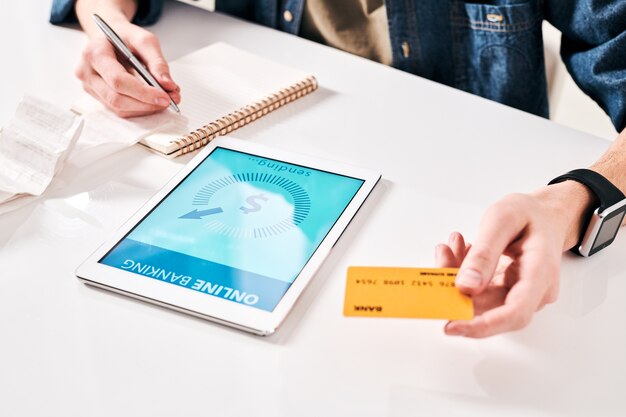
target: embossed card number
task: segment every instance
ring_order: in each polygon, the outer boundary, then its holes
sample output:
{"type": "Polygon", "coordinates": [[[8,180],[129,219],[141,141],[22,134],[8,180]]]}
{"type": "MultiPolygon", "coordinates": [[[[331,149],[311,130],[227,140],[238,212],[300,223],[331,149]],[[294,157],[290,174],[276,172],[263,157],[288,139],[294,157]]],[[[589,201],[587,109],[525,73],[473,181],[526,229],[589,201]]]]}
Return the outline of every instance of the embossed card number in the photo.
{"type": "Polygon", "coordinates": [[[348,273],[344,306],[344,316],[415,318],[445,319],[452,320],[467,320],[473,318],[473,303],[471,298],[461,293],[455,286],[455,279],[458,269],[454,268],[402,268],[380,267],[349,267],[348,273]]]}

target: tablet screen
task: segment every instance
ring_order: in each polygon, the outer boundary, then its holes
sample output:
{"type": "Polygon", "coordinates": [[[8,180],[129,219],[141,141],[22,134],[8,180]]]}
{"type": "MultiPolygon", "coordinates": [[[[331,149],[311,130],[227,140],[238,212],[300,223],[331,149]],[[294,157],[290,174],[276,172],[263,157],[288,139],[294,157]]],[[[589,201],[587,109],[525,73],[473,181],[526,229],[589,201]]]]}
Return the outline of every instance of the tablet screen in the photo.
{"type": "Polygon", "coordinates": [[[137,279],[154,279],[202,293],[209,297],[216,297],[267,311],[273,310],[362,185],[364,180],[283,162],[225,148],[218,147],[98,262],[137,274],[137,279]]]}

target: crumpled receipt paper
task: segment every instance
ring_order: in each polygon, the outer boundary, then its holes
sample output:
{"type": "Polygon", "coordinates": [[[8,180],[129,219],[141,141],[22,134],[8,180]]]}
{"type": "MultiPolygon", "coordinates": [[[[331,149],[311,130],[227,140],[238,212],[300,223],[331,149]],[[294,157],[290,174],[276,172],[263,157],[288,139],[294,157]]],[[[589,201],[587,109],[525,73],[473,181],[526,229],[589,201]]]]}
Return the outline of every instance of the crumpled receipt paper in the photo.
{"type": "Polygon", "coordinates": [[[74,146],[80,134],[83,123],[82,119],[73,113],[30,96],[25,96],[18,106],[14,116],[0,133],[0,203],[4,203],[24,195],[41,195],[49,185],[56,173],[60,171],[69,153],[74,146]]]}
{"type": "Polygon", "coordinates": [[[157,114],[129,119],[120,119],[93,100],[94,104],[82,111],[82,117],[73,112],[31,96],[24,96],[10,122],[0,132],[0,215],[20,207],[43,193],[65,164],[69,164],[82,168],[118,151],[131,146],[147,135],[166,127],[175,122],[179,116],[169,112],[162,112],[157,114]]]}

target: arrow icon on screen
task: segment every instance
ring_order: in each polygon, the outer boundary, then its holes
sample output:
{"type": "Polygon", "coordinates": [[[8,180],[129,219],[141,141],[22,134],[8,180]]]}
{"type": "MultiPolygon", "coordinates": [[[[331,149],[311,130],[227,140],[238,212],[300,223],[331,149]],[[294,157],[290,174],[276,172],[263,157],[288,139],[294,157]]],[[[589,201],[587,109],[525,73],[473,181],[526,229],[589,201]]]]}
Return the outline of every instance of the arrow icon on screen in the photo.
{"type": "Polygon", "coordinates": [[[223,211],[221,207],[211,208],[213,209],[202,210],[200,211],[196,209],[179,217],[179,219],[201,219],[206,216],[216,214],[224,212],[223,211]]]}

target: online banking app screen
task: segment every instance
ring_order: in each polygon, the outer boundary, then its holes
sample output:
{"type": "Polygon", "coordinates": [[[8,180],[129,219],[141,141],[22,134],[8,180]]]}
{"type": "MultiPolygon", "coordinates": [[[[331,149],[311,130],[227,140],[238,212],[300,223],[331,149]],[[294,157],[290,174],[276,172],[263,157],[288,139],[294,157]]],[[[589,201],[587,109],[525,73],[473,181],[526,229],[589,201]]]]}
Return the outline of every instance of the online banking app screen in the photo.
{"type": "Polygon", "coordinates": [[[363,180],[290,164],[218,147],[147,216],[99,262],[146,277],[263,310],[272,311],[363,184],[363,180]]]}

